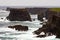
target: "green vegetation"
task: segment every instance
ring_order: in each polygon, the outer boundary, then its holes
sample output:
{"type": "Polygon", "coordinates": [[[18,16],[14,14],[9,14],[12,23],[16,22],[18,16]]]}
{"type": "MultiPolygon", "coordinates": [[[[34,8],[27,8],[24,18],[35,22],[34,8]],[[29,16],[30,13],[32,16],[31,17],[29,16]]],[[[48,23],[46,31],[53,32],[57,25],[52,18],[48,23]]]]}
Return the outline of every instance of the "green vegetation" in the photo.
{"type": "Polygon", "coordinates": [[[55,11],[60,12],[60,8],[50,8],[51,11],[55,11]]]}

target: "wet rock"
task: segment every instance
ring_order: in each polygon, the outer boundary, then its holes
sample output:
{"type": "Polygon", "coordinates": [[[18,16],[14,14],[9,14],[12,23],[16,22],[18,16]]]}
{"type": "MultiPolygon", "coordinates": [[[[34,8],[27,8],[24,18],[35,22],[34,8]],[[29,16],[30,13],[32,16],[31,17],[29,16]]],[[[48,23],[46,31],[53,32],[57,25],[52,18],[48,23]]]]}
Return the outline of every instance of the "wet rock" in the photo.
{"type": "MultiPolygon", "coordinates": [[[[43,27],[38,29],[39,30],[37,30],[33,32],[39,36],[36,37],[40,37],[42,35],[38,35],[42,32],[44,32],[47,37],[47,32],[48,34],[48,36],[55,35],[56,35],[57,38],[60,38],[60,16],[56,15],[52,15],[50,18],[49,20],[48,18],[48,21],[45,26],[44,24],[43,27]]],[[[43,37],[44,37],[44,36],[43,35],[43,37]]]]}
{"type": "Polygon", "coordinates": [[[39,38],[46,37],[46,35],[45,35],[39,35],[35,37],[41,37],[39,38]]]}
{"type": "Polygon", "coordinates": [[[16,25],[12,26],[8,26],[8,28],[10,28],[14,29],[15,27],[15,30],[22,31],[27,31],[28,30],[28,26],[16,25]]]}

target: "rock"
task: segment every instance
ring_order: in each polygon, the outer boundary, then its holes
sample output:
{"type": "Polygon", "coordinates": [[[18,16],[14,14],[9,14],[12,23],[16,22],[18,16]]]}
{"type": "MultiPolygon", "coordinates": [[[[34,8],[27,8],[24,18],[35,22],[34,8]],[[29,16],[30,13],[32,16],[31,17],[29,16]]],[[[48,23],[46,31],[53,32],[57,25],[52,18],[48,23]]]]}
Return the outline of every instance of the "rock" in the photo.
{"type": "Polygon", "coordinates": [[[50,19],[48,18],[52,16],[52,15],[56,15],[58,12],[53,11],[49,10],[47,10],[45,14],[46,19],[50,19]]]}
{"type": "Polygon", "coordinates": [[[39,13],[41,14],[38,14],[38,20],[43,21],[44,14],[43,13],[39,13]]]}
{"type": "Polygon", "coordinates": [[[43,17],[45,16],[45,12],[49,9],[47,8],[28,8],[27,10],[32,14],[37,14],[38,16],[38,20],[43,21],[43,17]]]}
{"type": "Polygon", "coordinates": [[[27,31],[28,30],[28,26],[16,25],[12,26],[8,26],[8,28],[10,28],[14,29],[15,27],[15,30],[22,31],[27,31]]]}
{"type": "Polygon", "coordinates": [[[46,35],[40,35],[36,36],[41,38],[43,37],[46,37],[46,35]]]}
{"type": "MultiPolygon", "coordinates": [[[[60,38],[60,16],[56,15],[52,15],[48,20],[48,21],[45,26],[44,24],[43,27],[38,29],[39,30],[37,30],[33,32],[39,36],[36,37],[40,37],[41,35],[38,35],[42,32],[44,32],[47,37],[47,32],[49,37],[51,35],[56,35],[57,38],[60,38]]],[[[44,36],[42,36],[42,37],[43,37],[44,36]]]]}
{"type": "Polygon", "coordinates": [[[8,19],[11,21],[31,21],[30,15],[29,14],[27,10],[26,9],[22,9],[14,8],[8,8],[6,9],[11,11],[10,12],[9,16],[7,16],[7,20],[8,19]]]}

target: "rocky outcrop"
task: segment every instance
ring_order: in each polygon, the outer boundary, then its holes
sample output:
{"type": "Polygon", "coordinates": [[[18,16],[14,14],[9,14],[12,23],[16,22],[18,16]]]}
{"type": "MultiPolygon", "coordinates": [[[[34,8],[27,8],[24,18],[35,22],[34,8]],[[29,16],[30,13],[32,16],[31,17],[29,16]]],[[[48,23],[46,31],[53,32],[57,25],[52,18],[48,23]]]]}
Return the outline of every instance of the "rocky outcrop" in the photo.
{"type": "Polygon", "coordinates": [[[46,37],[48,33],[48,36],[52,35],[56,35],[57,38],[60,38],[60,16],[56,15],[52,15],[49,19],[47,23],[44,25],[42,26],[44,27],[37,29],[39,30],[37,30],[33,32],[39,36],[36,37],[46,37]],[[44,31],[45,35],[39,35],[42,31],[43,33],[44,31]]]}
{"type": "MultiPolygon", "coordinates": [[[[49,19],[50,16],[53,14],[58,14],[58,12],[57,11],[51,11],[49,8],[25,8],[26,9],[22,8],[21,10],[20,8],[7,8],[7,10],[10,10],[10,13],[9,16],[6,18],[12,21],[14,20],[15,21],[18,20],[18,21],[23,21],[23,19],[26,19],[24,20],[25,21],[25,20],[31,21],[30,15],[29,15],[29,12],[30,14],[37,14],[38,15],[38,20],[43,21],[43,17],[46,17],[46,19],[49,19]],[[23,10],[25,10],[24,12],[23,10]],[[18,12],[19,11],[19,12],[18,12]],[[28,11],[28,12],[27,11],[28,11]],[[16,13],[17,13],[17,14],[16,13]],[[12,14],[12,15],[11,15],[12,14]],[[16,15],[15,14],[16,14],[16,15]],[[15,16],[14,15],[15,15],[15,16]],[[18,15],[18,16],[17,15],[18,15]],[[19,16],[20,15],[20,16],[19,16]],[[14,17],[13,16],[14,16],[14,17]],[[16,16],[16,17],[15,17],[16,16]],[[13,19],[12,18],[13,18],[13,19]]],[[[59,13],[60,14],[60,13],[59,13]]]]}
{"type": "Polygon", "coordinates": [[[8,28],[10,28],[14,29],[15,27],[15,30],[22,31],[27,31],[28,30],[28,26],[16,25],[12,26],[8,26],[8,28]]]}
{"type": "Polygon", "coordinates": [[[7,10],[10,10],[10,13],[8,17],[7,18],[8,20],[13,21],[31,21],[30,15],[29,14],[27,10],[25,9],[13,8],[7,8],[7,10]]]}
{"type": "Polygon", "coordinates": [[[28,8],[28,11],[32,14],[37,14],[38,16],[37,15],[38,20],[43,21],[43,17],[45,16],[45,12],[46,12],[48,8],[28,8]]]}
{"type": "Polygon", "coordinates": [[[48,18],[51,17],[53,15],[59,14],[57,13],[59,12],[48,10],[47,10],[45,14],[46,19],[50,19],[48,18]]]}

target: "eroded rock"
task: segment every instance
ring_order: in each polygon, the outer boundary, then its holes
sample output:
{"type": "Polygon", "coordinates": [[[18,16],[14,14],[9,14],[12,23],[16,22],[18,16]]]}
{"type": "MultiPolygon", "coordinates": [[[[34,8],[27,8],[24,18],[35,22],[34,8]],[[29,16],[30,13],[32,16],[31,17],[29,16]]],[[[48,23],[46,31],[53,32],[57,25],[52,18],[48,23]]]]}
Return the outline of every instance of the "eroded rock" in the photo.
{"type": "Polygon", "coordinates": [[[49,20],[48,18],[48,21],[45,26],[44,24],[43,27],[38,29],[39,30],[37,30],[33,32],[39,36],[36,37],[42,37],[40,36],[45,37],[46,34],[47,37],[47,32],[49,37],[51,35],[56,35],[57,38],[60,38],[60,16],[56,15],[52,15],[52,18],[51,16],[49,20]],[[44,36],[40,35],[38,35],[42,32],[46,33],[45,34],[44,36]]]}
{"type": "Polygon", "coordinates": [[[8,26],[8,28],[10,28],[14,29],[15,27],[15,30],[22,31],[27,31],[28,30],[28,26],[16,25],[12,26],[8,26]]]}
{"type": "Polygon", "coordinates": [[[10,8],[6,9],[11,11],[10,12],[9,16],[7,16],[7,20],[8,19],[11,21],[31,21],[31,19],[29,13],[26,9],[22,9],[14,8],[10,8]]]}

